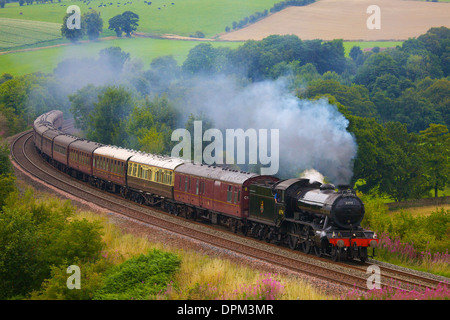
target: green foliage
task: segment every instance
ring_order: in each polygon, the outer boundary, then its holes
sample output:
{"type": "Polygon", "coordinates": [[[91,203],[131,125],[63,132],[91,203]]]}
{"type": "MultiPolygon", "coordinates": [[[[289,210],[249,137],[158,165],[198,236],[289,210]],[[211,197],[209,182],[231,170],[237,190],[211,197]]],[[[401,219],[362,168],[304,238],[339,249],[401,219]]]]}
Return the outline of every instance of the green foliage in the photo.
{"type": "Polygon", "coordinates": [[[72,42],[76,42],[82,38],[86,33],[86,23],[83,18],[82,20],[81,18],[80,25],[80,29],[75,28],[73,29],[69,29],[67,25],[67,20],[74,14],[70,13],[69,13],[64,16],[62,25],[61,26],[61,35],[66,38],[72,42]]]}
{"type": "Polygon", "coordinates": [[[127,37],[131,37],[131,33],[137,29],[139,20],[139,15],[136,14],[130,11],[126,11],[123,13],[115,16],[109,20],[109,25],[108,29],[115,31],[117,36],[120,37],[124,31],[127,37]]]}
{"type": "Polygon", "coordinates": [[[92,11],[85,13],[81,18],[86,24],[86,33],[91,41],[97,39],[102,32],[103,30],[103,21],[101,17],[99,12],[92,10],[92,11]]]}
{"type": "Polygon", "coordinates": [[[16,190],[15,185],[16,178],[13,173],[13,168],[11,163],[9,159],[9,147],[5,144],[0,146],[0,213],[1,215],[3,205],[4,205],[7,199],[12,192],[16,190]]]}
{"type": "Polygon", "coordinates": [[[26,129],[27,125],[32,123],[36,117],[50,110],[55,109],[64,110],[66,107],[66,98],[61,92],[60,84],[53,77],[44,75],[37,73],[11,78],[6,75],[7,80],[0,84],[0,112],[6,119],[8,131],[10,135],[20,132],[26,129]]]}
{"type": "Polygon", "coordinates": [[[432,253],[445,253],[450,244],[450,210],[437,209],[427,216],[414,216],[405,209],[395,213],[389,212],[388,208],[380,198],[362,195],[363,202],[365,203],[365,216],[361,226],[375,231],[379,234],[388,234],[391,239],[398,239],[402,242],[411,244],[417,252],[421,252],[428,251],[432,253]]]}
{"type": "Polygon", "coordinates": [[[86,134],[88,139],[106,144],[123,145],[125,138],[125,132],[126,118],[131,111],[133,106],[133,102],[132,95],[123,87],[108,86],[99,94],[97,103],[94,103],[94,109],[89,117],[89,122],[86,134]]]}
{"type": "Polygon", "coordinates": [[[89,120],[89,116],[94,109],[94,105],[98,100],[98,96],[102,90],[102,88],[89,84],[76,92],[68,96],[70,103],[71,101],[70,111],[74,118],[76,127],[84,130],[88,130],[89,120]]]}
{"type": "Polygon", "coordinates": [[[424,168],[427,181],[427,186],[434,189],[436,198],[438,195],[438,190],[444,190],[450,181],[450,134],[447,127],[443,125],[430,124],[429,128],[421,132],[420,139],[423,158],[422,164],[424,168]]]}
{"type": "Polygon", "coordinates": [[[151,101],[148,97],[143,101],[142,105],[135,106],[130,116],[126,126],[126,131],[128,135],[128,144],[136,149],[151,153],[162,154],[166,154],[170,153],[172,143],[170,139],[172,130],[175,128],[176,121],[178,114],[173,105],[168,100],[166,95],[161,97],[155,96],[151,101]]]}
{"type": "Polygon", "coordinates": [[[99,226],[94,223],[90,223],[85,220],[79,221],[73,221],[69,218],[73,215],[74,209],[68,201],[64,202],[56,199],[45,199],[38,202],[31,191],[27,191],[24,195],[20,195],[16,192],[11,194],[3,208],[0,221],[0,298],[5,299],[18,296],[23,297],[27,295],[33,290],[38,290],[44,280],[50,277],[52,266],[64,268],[76,262],[82,263],[89,261],[95,261],[103,245],[99,226]]]}
{"type": "Polygon", "coordinates": [[[103,287],[95,294],[94,299],[101,300],[148,299],[156,295],[164,290],[173,278],[174,273],[178,270],[181,262],[177,256],[171,253],[163,252],[158,250],[154,250],[145,255],[141,254],[140,256],[130,259],[119,265],[113,268],[106,274],[103,287]]]}
{"type": "Polygon", "coordinates": [[[113,265],[106,259],[100,259],[93,262],[87,262],[75,261],[74,264],[80,267],[80,289],[74,290],[68,289],[67,284],[68,273],[67,272],[67,266],[51,266],[51,276],[42,283],[41,289],[33,292],[30,297],[31,300],[92,300],[96,291],[100,289],[103,283],[103,274],[113,265]]]}

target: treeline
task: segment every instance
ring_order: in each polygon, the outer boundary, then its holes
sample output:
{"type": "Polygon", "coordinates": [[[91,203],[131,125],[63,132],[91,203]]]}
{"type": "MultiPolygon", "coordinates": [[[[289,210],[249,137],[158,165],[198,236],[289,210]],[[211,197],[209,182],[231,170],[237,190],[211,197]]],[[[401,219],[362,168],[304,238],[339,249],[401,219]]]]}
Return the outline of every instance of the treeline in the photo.
{"type": "Polygon", "coordinates": [[[315,2],[315,0],[289,0],[285,1],[282,1],[275,4],[274,5],[270,10],[271,13],[277,12],[282,10],[289,6],[304,6],[315,2]]]}
{"type": "Polygon", "coordinates": [[[100,142],[169,155],[173,145],[169,138],[173,129],[182,127],[191,128],[194,119],[203,119],[208,126],[215,126],[201,115],[193,113],[189,119],[179,109],[180,104],[186,110],[195,110],[196,101],[189,98],[191,90],[197,90],[194,79],[203,77],[207,79],[218,75],[235,79],[243,88],[247,83],[284,78],[293,92],[301,99],[315,99],[326,97],[337,106],[349,121],[348,131],[354,134],[358,145],[358,153],[354,163],[353,181],[361,191],[387,195],[398,201],[426,196],[431,191],[445,190],[449,183],[449,156],[450,60],[449,56],[450,30],[443,27],[430,29],[426,34],[407,41],[401,46],[383,51],[363,52],[356,46],[346,58],[342,40],[324,42],[319,40],[303,41],[295,36],[270,36],[260,41],[248,41],[236,49],[200,44],[192,49],[180,67],[173,57],[161,57],[152,61],[149,68],[118,48],[109,48],[102,51],[98,59],[87,59],[59,64],[52,76],[30,75],[14,78],[4,74],[0,88],[0,122],[5,123],[9,135],[18,132],[38,114],[55,107],[66,111],[70,109],[86,137],[100,142]],[[102,74],[104,79],[96,81],[102,74]]]}
{"type": "MultiPolygon", "coordinates": [[[[256,22],[262,19],[268,15],[269,11],[267,9],[262,12],[256,12],[253,14],[240,20],[239,22],[235,21],[232,22],[232,28],[233,30],[242,28],[246,26],[247,24],[251,24],[256,22]]],[[[315,0],[291,0],[289,1],[282,1],[275,4],[270,10],[271,14],[282,10],[290,6],[304,6],[315,2],[315,0]]],[[[228,25],[225,29],[226,32],[229,32],[231,30],[228,25]]]]}

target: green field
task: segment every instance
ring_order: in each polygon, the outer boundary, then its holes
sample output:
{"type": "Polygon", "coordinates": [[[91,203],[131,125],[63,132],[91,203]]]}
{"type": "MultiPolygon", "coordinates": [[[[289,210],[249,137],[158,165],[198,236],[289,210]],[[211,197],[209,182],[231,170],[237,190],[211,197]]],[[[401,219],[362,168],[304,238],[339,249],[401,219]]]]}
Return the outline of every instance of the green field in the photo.
{"type": "MultiPolygon", "coordinates": [[[[17,52],[0,55],[0,75],[6,72],[18,75],[40,71],[45,72],[52,72],[58,63],[66,59],[70,59],[92,57],[97,57],[99,50],[112,46],[120,46],[125,52],[129,52],[132,58],[139,58],[145,63],[145,67],[148,67],[151,60],[157,57],[167,55],[173,55],[180,65],[184,61],[191,48],[201,43],[200,41],[166,40],[162,39],[136,38],[129,39],[124,38],[115,40],[106,40],[95,42],[79,44],[72,44],[55,47],[23,52],[17,52]]],[[[224,42],[212,42],[215,47],[221,46],[236,47],[242,43],[224,42]]]]}
{"type": "Polygon", "coordinates": [[[61,25],[57,23],[43,22],[4,18],[0,18],[0,28],[1,32],[0,39],[0,50],[11,47],[15,47],[38,43],[61,38],[61,30],[60,32],[61,25]]]}
{"type": "Polygon", "coordinates": [[[348,41],[344,41],[344,47],[346,56],[348,57],[351,50],[353,46],[359,46],[362,50],[377,47],[384,48],[388,48],[392,47],[401,46],[403,42],[399,41],[376,41],[360,42],[348,41]]]}
{"type": "Polygon", "coordinates": [[[268,10],[280,0],[248,0],[244,1],[236,0],[152,0],[150,6],[142,0],[92,0],[87,4],[80,1],[65,1],[58,3],[35,4],[28,6],[20,6],[16,3],[7,3],[4,9],[0,9],[0,18],[8,18],[32,20],[57,23],[61,23],[68,6],[73,4],[79,6],[82,14],[91,8],[101,13],[104,23],[104,30],[110,35],[115,34],[108,29],[108,20],[114,16],[128,10],[135,12],[140,16],[139,26],[137,31],[152,34],[163,34],[167,33],[188,36],[197,31],[201,31],[208,37],[224,32],[226,26],[232,26],[232,21],[238,21],[258,11],[268,10]],[[103,2],[106,6],[99,7],[103,2]]]}

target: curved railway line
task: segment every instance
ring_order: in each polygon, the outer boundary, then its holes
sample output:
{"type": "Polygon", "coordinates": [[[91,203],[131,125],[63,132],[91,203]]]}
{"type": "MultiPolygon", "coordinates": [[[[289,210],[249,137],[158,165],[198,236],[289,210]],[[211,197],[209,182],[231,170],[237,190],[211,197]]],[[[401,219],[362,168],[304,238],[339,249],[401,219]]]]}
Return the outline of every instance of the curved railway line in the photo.
{"type": "MultiPolygon", "coordinates": [[[[33,131],[31,130],[18,135],[11,144],[11,155],[13,160],[21,170],[50,185],[83,200],[94,203],[101,207],[139,222],[172,232],[185,237],[253,259],[268,263],[285,269],[349,288],[355,288],[363,291],[367,290],[367,280],[370,275],[365,272],[370,264],[353,264],[337,263],[327,259],[319,258],[286,248],[270,244],[257,240],[214,228],[204,224],[174,216],[158,208],[141,205],[124,199],[117,195],[99,190],[87,184],[60,172],[40,157],[34,147],[32,140],[33,131]]],[[[389,284],[392,288],[401,283],[402,289],[409,290],[413,288],[436,288],[440,281],[424,275],[420,275],[380,266],[381,272],[381,287],[389,284]]],[[[63,130],[68,130],[74,125],[66,121],[63,130]]]]}

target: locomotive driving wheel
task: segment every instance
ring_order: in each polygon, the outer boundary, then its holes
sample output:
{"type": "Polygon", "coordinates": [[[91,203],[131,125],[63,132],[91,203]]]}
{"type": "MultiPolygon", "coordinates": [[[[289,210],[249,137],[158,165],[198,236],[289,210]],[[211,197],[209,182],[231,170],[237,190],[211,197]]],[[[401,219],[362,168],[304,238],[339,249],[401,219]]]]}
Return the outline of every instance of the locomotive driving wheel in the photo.
{"type": "Polygon", "coordinates": [[[312,245],[311,244],[310,235],[309,237],[310,231],[308,226],[304,226],[303,230],[302,231],[302,237],[304,240],[301,244],[301,248],[303,252],[307,254],[311,252],[312,245]]]}
{"type": "Polygon", "coordinates": [[[296,236],[298,231],[298,226],[295,224],[291,224],[289,228],[288,243],[290,249],[294,250],[297,248],[298,242],[298,236],[296,236]]]}
{"type": "Polygon", "coordinates": [[[340,261],[341,256],[342,252],[341,248],[334,246],[333,245],[331,252],[331,256],[332,260],[336,262],[336,261],[340,261]]]}
{"type": "Polygon", "coordinates": [[[314,250],[315,254],[317,257],[321,257],[323,254],[324,253],[322,248],[318,247],[319,246],[314,246],[314,250]]]}

